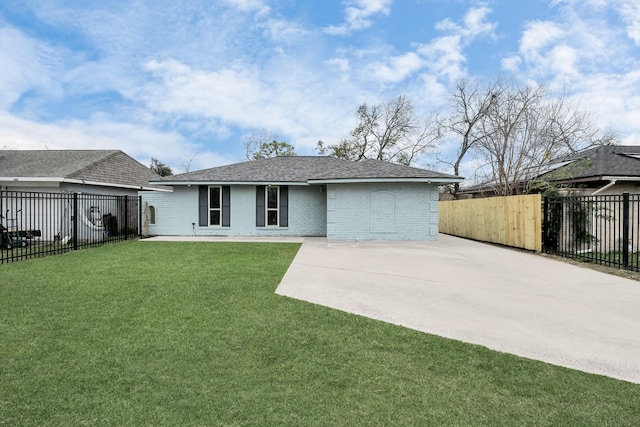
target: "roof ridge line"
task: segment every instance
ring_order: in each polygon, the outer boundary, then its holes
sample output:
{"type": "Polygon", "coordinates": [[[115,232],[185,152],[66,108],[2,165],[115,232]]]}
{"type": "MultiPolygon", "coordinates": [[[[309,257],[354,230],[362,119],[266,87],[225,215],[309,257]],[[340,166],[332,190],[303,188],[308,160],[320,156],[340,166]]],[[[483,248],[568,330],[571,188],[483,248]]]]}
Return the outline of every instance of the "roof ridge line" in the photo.
{"type": "MultiPolygon", "coordinates": [[[[73,177],[79,175],[84,171],[93,166],[103,161],[111,158],[118,154],[124,152],[121,150],[94,150],[97,151],[104,151],[109,154],[103,157],[97,159],[88,164],[69,175],[69,177],[73,177]]],[[[89,150],[77,150],[80,151],[91,151],[89,150]]]]}

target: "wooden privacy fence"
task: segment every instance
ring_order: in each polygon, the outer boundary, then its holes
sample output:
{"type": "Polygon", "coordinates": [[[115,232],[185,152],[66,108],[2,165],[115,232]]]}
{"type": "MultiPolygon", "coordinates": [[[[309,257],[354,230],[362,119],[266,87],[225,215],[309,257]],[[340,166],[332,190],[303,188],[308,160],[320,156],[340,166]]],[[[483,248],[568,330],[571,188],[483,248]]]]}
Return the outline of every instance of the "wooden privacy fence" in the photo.
{"type": "Polygon", "coordinates": [[[490,242],[529,250],[542,251],[542,195],[531,195],[445,201],[439,202],[439,231],[443,233],[477,240],[490,242]]]}

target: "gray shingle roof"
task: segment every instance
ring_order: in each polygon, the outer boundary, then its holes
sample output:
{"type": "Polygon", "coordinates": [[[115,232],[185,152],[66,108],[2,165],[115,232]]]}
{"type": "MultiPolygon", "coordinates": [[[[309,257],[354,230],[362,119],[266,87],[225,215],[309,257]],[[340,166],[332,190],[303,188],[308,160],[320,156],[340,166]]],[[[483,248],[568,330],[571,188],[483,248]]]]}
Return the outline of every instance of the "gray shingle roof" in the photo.
{"type": "Polygon", "coordinates": [[[454,179],[459,177],[424,169],[421,169],[374,159],[367,159],[356,162],[350,162],[346,166],[311,177],[312,180],[329,180],[352,179],[402,179],[417,178],[434,179],[441,178],[454,179]]]}
{"type": "Polygon", "coordinates": [[[0,177],[58,178],[90,181],[127,186],[148,186],[150,181],[157,180],[161,177],[143,165],[120,150],[0,150],[0,177]]]}
{"type": "Polygon", "coordinates": [[[349,162],[345,160],[330,157],[304,156],[293,156],[289,157],[277,157],[239,163],[228,165],[167,177],[162,181],[177,182],[306,182],[309,177],[343,166],[349,162]]]}
{"type": "Polygon", "coordinates": [[[162,183],[169,185],[191,182],[214,182],[218,183],[231,182],[278,182],[305,183],[310,180],[325,180],[348,179],[355,180],[378,179],[439,178],[454,179],[459,178],[451,175],[375,160],[365,160],[358,162],[353,162],[332,157],[318,156],[294,156],[290,157],[276,157],[228,165],[163,178],[162,183]]]}
{"type": "Polygon", "coordinates": [[[552,163],[570,161],[571,163],[556,169],[547,175],[547,179],[568,180],[582,180],[589,179],[598,180],[605,176],[610,177],[638,177],[640,180],[640,146],[600,146],[558,159],[552,163]]]}

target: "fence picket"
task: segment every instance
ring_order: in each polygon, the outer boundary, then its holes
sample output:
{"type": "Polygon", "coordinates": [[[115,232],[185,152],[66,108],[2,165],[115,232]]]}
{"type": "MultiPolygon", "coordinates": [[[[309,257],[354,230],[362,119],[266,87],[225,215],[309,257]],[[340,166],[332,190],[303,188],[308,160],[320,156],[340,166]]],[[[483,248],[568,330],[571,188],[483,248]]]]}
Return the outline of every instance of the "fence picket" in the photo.
{"type": "Polygon", "coordinates": [[[640,271],[640,195],[625,194],[620,195],[551,197],[544,197],[544,204],[540,195],[501,197],[440,202],[440,231],[448,234],[515,247],[538,251],[624,269],[640,271]]]}
{"type": "Polygon", "coordinates": [[[140,235],[140,197],[130,198],[126,196],[100,195],[91,194],[12,191],[2,190],[0,194],[0,264],[90,247],[123,240],[140,235]]]}

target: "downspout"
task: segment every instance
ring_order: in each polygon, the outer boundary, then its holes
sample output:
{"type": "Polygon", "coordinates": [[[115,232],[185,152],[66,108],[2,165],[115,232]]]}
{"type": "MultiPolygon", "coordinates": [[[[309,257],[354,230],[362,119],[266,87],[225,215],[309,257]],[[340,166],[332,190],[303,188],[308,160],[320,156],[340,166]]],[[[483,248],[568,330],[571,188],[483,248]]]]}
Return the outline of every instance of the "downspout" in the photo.
{"type": "Polygon", "coordinates": [[[617,183],[617,179],[612,179],[609,183],[597,190],[592,193],[591,196],[594,196],[603,191],[613,186],[617,183]]]}

